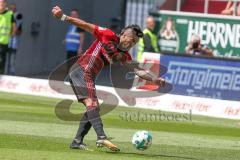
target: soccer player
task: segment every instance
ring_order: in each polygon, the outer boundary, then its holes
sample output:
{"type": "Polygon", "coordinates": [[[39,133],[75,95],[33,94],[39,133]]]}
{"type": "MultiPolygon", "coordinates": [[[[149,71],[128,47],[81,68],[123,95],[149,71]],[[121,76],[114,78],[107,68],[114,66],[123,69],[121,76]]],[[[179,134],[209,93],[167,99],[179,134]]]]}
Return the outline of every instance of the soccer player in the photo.
{"type": "Polygon", "coordinates": [[[93,127],[97,135],[97,139],[96,144],[99,147],[106,147],[113,151],[120,151],[118,147],[111,142],[107,137],[103,129],[103,124],[100,115],[100,110],[98,100],[96,95],[96,91],[94,81],[96,77],[103,67],[114,62],[121,62],[123,66],[134,69],[135,73],[140,77],[149,81],[151,81],[158,85],[162,86],[165,84],[165,80],[157,77],[150,73],[142,69],[132,62],[132,58],[128,52],[138,41],[140,37],[143,37],[143,33],[138,25],[132,25],[128,26],[121,31],[120,35],[116,35],[114,32],[109,29],[100,27],[93,24],[88,23],[81,19],[75,18],[65,15],[60,7],[57,6],[52,9],[53,16],[64,21],[74,25],[90,33],[96,37],[95,41],[84,54],[83,56],[80,56],[77,62],[77,67],[76,67],[70,71],[70,83],[76,95],[79,102],[83,103],[86,107],[86,111],[84,115],[80,121],[80,125],[76,135],[69,148],[76,149],[80,149],[84,150],[88,148],[86,146],[83,142],[84,136],[87,134],[91,127],[93,127]]]}

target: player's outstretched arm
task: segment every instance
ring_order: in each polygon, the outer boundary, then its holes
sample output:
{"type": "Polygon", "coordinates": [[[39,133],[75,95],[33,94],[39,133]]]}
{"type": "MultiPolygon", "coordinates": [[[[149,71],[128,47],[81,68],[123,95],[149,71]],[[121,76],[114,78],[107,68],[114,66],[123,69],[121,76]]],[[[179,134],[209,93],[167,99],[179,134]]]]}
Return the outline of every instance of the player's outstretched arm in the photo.
{"type": "Polygon", "coordinates": [[[157,85],[162,87],[163,86],[166,84],[165,79],[164,79],[160,77],[158,77],[152,73],[152,72],[141,69],[135,69],[135,74],[141,78],[146,80],[149,81],[150,81],[157,85]]]}
{"type": "Polygon", "coordinates": [[[139,77],[145,80],[152,82],[157,85],[162,86],[164,86],[166,83],[165,79],[164,79],[160,77],[158,77],[150,71],[147,71],[143,69],[140,66],[139,68],[139,63],[137,62],[132,61],[130,62],[124,62],[122,63],[124,66],[134,70],[135,74],[139,77]]]}
{"type": "Polygon", "coordinates": [[[66,21],[71,24],[75,25],[80,28],[92,34],[93,34],[94,30],[94,25],[86,22],[83,20],[76,18],[71,17],[64,14],[63,14],[62,10],[59,6],[55,6],[54,8],[53,6],[52,12],[53,16],[57,18],[57,19],[61,19],[62,21],[66,21]]]}

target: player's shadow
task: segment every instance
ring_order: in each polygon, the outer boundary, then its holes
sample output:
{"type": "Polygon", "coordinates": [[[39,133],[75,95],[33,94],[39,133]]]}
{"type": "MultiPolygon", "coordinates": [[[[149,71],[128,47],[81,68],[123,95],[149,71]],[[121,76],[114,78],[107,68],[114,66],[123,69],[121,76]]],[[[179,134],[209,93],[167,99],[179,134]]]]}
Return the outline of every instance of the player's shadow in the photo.
{"type": "Polygon", "coordinates": [[[149,157],[155,157],[170,158],[174,158],[190,160],[200,160],[195,158],[182,156],[171,155],[157,154],[147,154],[128,152],[113,152],[107,151],[105,152],[113,154],[117,154],[120,155],[118,154],[127,155],[135,155],[149,157]]]}

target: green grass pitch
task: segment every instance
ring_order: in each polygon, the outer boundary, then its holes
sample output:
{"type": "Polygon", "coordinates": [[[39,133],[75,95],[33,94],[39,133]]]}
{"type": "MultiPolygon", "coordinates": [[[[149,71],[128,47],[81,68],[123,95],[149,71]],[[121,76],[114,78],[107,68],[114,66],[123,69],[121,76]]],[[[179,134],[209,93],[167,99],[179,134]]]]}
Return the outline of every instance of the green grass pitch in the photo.
{"type": "MultiPolygon", "coordinates": [[[[140,122],[135,119],[131,120],[123,117],[126,113],[130,114],[141,113],[147,115],[155,113],[157,111],[142,109],[118,107],[113,111],[102,117],[106,133],[110,136],[115,138],[112,141],[120,147],[121,152],[117,153],[110,152],[106,149],[96,149],[95,144],[96,136],[92,128],[86,138],[85,143],[94,151],[87,151],[73,150],[69,149],[69,145],[76,132],[79,122],[69,122],[63,121],[57,118],[54,111],[55,105],[61,100],[48,98],[6,93],[0,93],[0,160],[86,160],[90,159],[97,160],[128,160],[146,159],[167,160],[240,160],[240,120],[230,120],[200,116],[192,116],[192,121],[163,121],[157,120],[153,121],[149,120],[140,122]],[[131,136],[138,130],[147,130],[151,132],[153,136],[153,144],[147,151],[139,151],[134,148],[131,143],[131,136]]],[[[75,102],[71,110],[74,113],[81,113],[85,108],[75,102]]],[[[167,114],[173,114],[168,112],[163,112],[167,114]]]]}

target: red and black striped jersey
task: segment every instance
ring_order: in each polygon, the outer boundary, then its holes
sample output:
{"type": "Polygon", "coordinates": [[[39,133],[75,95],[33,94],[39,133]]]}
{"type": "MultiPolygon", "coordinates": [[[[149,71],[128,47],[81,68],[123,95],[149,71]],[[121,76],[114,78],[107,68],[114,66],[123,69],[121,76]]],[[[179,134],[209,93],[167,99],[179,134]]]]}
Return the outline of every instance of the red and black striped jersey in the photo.
{"type": "Polygon", "coordinates": [[[93,73],[96,75],[100,72],[103,67],[103,66],[111,64],[115,62],[118,62],[131,61],[132,59],[131,55],[128,52],[120,50],[118,47],[119,41],[120,40],[118,36],[111,30],[107,28],[103,28],[98,26],[95,26],[94,33],[93,33],[96,38],[96,39],[93,43],[83,55],[79,57],[78,62],[78,64],[82,66],[85,70],[93,73]]]}

